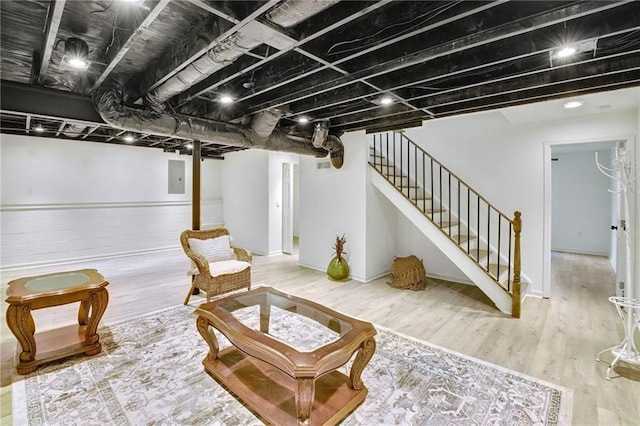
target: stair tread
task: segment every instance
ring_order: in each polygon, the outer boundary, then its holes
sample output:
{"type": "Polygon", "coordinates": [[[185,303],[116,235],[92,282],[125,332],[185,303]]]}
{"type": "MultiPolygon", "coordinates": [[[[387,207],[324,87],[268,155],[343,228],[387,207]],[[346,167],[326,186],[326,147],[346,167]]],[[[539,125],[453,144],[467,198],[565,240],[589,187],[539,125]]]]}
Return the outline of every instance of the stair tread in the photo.
{"type": "MultiPolygon", "coordinates": [[[[501,262],[500,266],[500,270],[498,274],[498,264],[496,263],[491,263],[490,261],[489,266],[489,272],[493,275],[497,277],[499,277],[509,269],[507,264],[501,262]]],[[[487,264],[483,265],[486,270],[486,265],[487,264]]]]}
{"type": "Polygon", "coordinates": [[[472,241],[476,239],[477,238],[473,235],[468,236],[466,235],[452,235],[451,238],[452,238],[460,244],[465,243],[468,241],[472,241]]]}
{"type": "Polygon", "coordinates": [[[450,221],[445,221],[439,222],[438,220],[437,225],[440,226],[442,228],[448,228],[456,226],[460,225],[459,224],[459,222],[454,221],[448,222],[450,221]]]}
{"type": "Polygon", "coordinates": [[[489,254],[489,250],[483,249],[471,249],[469,254],[472,258],[478,262],[478,260],[482,260],[486,259],[489,254]]]}

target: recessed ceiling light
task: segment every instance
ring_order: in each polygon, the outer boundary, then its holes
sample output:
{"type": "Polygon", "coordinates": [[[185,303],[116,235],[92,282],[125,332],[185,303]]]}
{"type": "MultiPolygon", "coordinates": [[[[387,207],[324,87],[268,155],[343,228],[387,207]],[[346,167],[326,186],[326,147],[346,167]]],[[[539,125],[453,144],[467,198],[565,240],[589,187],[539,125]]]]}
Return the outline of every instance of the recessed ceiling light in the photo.
{"type": "Polygon", "coordinates": [[[67,58],[67,63],[71,66],[78,69],[87,69],[89,66],[89,62],[86,60],[82,58],[78,57],[70,57],[72,58],[67,58]]]}
{"type": "Polygon", "coordinates": [[[556,57],[561,58],[567,57],[573,55],[576,51],[575,47],[567,46],[557,51],[556,56],[556,57]]]}
{"type": "Polygon", "coordinates": [[[45,129],[42,125],[38,124],[34,129],[34,131],[39,132],[37,133],[41,133],[45,131],[45,129]]]}
{"type": "Polygon", "coordinates": [[[386,96],[380,99],[380,103],[383,105],[389,105],[393,103],[393,98],[390,97],[390,96],[386,96]]]}
{"type": "Polygon", "coordinates": [[[80,38],[70,37],[64,40],[65,46],[65,51],[63,61],[70,66],[79,69],[85,69],[89,67],[90,61],[87,59],[89,54],[89,48],[86,42],[80,38]]]}
{"type": "Polygon", "coordinates": [[[133,135],[128,134],[124,136],[123,139],[126,143],[131,143],[135,141],[135,139],[133,135]]]}
{"type": "Polygon", "coordinates": [[[572,109],[581,107],[584,103],[581,101],[571,101],[567,102],[563,105],[565,109],[572,109]]]}
{"type": "Polygon", "coordinates": [[[81,58],[69,58],[68,60],[67,58],[67,63],[73,67],[85,70],[90,67],[89,66],[89,62],[81,58]]]}
{"type": "Polygon", "coordinates": [[[232,97],[228,95],[222,95],[219,99],[219,101],[223,104],[230,104],[234,101],[232,97]]]}
{"type": "Polygon", "coordinates": [[[303,117],[299,117],[297,121],[301,124],[305,124],[309,122],[309,121],[308,117],[301,116],[303,117]]]}
{"type": "Polygon", "coordinates": [[[185,148],[188,149],[193,149],[193,144],[191,143],[189,143],[185,145],[185,148]]]}

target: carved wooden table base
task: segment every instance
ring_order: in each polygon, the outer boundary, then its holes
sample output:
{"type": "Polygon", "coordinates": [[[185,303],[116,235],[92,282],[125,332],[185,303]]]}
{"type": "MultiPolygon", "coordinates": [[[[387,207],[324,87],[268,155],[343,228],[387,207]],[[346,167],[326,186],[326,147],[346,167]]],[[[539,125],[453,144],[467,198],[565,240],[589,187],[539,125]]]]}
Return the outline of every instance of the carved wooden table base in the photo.
{"type": "Polygon", "coordinates": [[[9,283],[6,301],[9,305],[6,316],[8,326],[18,341],[21,349],[18,357],[17,372],[22,375],[35,371],[38,365],[65,357],[83,353],[89,356],[95,355],[101,352],[101,345],[97,331],[98,325],[106,309],[108,302],[108,294],[106,287],[109,283],[95,270],[80,270],[18,279],[9,283]],[[37,334],[31,311],[38,309],[66,304],[80,301],[78,316],[78,325],[64,327],[37,334]]]}
{"type": "Polygon", "coordinates": [[[268,287],[261,287],[245,293],[235,294],[198,307],[197,329],[209,346],[209,351],[203,362],[206,372],[224,385],[269,423],[281,425],[315,425],[336,424],[363,402],[368,392],[361,379],[361,374],[375,352],[376,343],[373,336],[377,333],[371,324],[351,318],[309,301],[285,294],[268,287]],[[325,317],[329,319],[325,325],[339,333],[340,337],[329,345],[325,345],[309,352],[301,352],[267,334],[272,303],[276,306],[316,319],[325,317]],[[247,306],[260,305],[260,330],[253,330],[235,318],[229,310],[229,306],[247,306]],[[213,328],[223,333],[233,345],[221,350],[213,328]],[[355,351],[356,355],[348,377],[337,370],[351,359],[355,351]]]}

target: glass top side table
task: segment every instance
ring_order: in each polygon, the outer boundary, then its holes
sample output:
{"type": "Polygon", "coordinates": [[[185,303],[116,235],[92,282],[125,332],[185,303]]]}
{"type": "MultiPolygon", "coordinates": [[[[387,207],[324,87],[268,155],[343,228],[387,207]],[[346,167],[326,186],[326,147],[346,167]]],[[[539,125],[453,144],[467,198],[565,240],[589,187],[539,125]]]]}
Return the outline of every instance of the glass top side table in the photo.
{"type": "Polygon", "coordinates": [[[596,361],[601,362],[600,355],[610,350],[614,356],[614,360],[609,365],[606,376],[607,381],[611,379],[610,374],[615,365],[620,361],[635,364],[640,364],[640,352],[638,347],[635,342],[635,334],[640,332],[640,301],[625,297],[610,297],[609,301],[615,305],[619,317],[623,325],[625,334],[623,341],[619,344],[603,350],[597,354],[596,361]]]}
{"type": "Polygon", "coordinates": [[[22,375],[34,372],[39,364],[82,353],[89,356],[101,353],[101,345],[97,331],[98,324],[106,309],[108,302],[108,293],[105,287],[109,284],[96,269],[85,269],[23,278],[12,281],[8,284],[6,301],[9,305],[6,316],[8,326],[20,344],[20,352],[18,357],[17,372],[22,375]],[[78,314],[78,325],[64,327],[36,334],[35,324],[31,312],[33,310],[66,304],[80,302],[78,314]]]}

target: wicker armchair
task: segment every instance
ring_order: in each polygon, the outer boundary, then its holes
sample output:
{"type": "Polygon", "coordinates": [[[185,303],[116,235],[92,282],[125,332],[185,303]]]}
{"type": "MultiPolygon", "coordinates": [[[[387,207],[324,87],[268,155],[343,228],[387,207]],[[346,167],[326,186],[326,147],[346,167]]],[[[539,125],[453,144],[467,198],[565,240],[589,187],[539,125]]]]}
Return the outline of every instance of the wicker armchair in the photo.
{"type": "Polygon", "coordinates": [[[251,267],[250,263],[252,259],[251,253],[243,248],[232,247],[224,237],[229,235],[227,228],[216,228],[207,230],[186,230],[181,233],[180,241],[185,253],[192,261],[192,268],[189,273],[192,277],[192,285],[183,304],[187,305],[195,287],[205,292],[209,303],[211,297],[217,295],[244,288],[251,289],[251,267]],[[191,247],[196,245],[196,239],[204,242],[198,245],[213,243],[217,245],[221,244],[225,245],[227,252],[223,254],[216,254],[204,253],[202,247],[191,247]]]}

